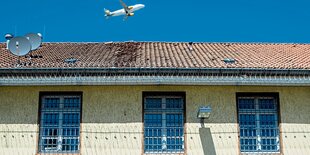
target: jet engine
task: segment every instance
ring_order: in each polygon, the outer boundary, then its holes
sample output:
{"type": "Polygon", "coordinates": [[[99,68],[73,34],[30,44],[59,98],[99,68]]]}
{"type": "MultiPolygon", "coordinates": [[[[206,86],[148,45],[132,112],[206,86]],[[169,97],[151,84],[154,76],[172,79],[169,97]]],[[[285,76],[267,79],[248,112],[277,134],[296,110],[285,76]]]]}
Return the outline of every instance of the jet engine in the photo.
{"type": "Polygon", "coordinates": [[[133,9],[133,6],[128,6],[128,9],[131,10],[133,9]]]}
{"type": "Polygon", "coordinates": [[[110,10],[104,9],[104,11],[106,15],[106,16],[110,16],[111,14],[110,10]]]}
{"type": "Polygon", "coordinates": [[[127,16],[134,16],[134,13],[128,13],[127,16]]]}

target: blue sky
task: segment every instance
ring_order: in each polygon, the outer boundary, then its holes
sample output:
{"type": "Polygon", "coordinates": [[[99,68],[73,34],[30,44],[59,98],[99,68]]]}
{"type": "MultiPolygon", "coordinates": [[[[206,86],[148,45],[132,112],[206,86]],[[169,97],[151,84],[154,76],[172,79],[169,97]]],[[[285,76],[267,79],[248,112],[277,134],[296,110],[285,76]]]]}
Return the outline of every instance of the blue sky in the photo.
{"type": "MultiPolygon", "coordinates": [[[[139,3],[146,4],[145,8],[136,12],[135,16],[130,18],[124,22],[122,17],[116,17],[105,20],[103,9],[106,8],[112,10],[120,9],[121,6],[118,0],[2,0],[0,8],[1,19],[0,28],[0,35],[3,36],[7,33],[14,33],[17,35],[23,35],[29,32],[39,32],[43,34],[45,42],[93,42],[116,41],[126,41],[130,40],[139,41],[183,41],[206,42],[281,42],[310,43],[310,0],[202,0],[124,0],[128,5],[139,3]]],[[[1,37],[0,42],[5,41],[4,37],[1,37]]]]}

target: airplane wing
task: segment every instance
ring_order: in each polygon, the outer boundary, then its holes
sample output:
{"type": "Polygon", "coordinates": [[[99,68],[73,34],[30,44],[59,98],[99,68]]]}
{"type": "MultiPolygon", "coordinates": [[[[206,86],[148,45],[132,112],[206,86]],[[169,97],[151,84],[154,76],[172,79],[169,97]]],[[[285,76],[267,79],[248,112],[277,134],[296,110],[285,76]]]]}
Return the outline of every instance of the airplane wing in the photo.
{"type": "Polygon", "coordinates": [[[127,14],[125,17],[124,15],[123,21],[127,21],[128,17],[127,14]]]}
{"type": "Polygon", "coordinates": [[[129,12],[131,11],[129,10],[127,5],[121,0],[120,1],[120,2],[124,9],[127,15],[129,12]]]}

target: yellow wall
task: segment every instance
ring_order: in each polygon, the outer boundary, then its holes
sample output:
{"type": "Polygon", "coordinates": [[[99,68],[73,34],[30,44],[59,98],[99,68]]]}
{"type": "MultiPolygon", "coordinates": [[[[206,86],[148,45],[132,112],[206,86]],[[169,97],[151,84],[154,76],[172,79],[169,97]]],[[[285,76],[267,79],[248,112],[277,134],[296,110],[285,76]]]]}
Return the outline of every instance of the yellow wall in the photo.
{"type": "Polygon", "coordinates": [[[238,154],[238,137],[236,103],[236,92],[279,92],[280,97],[282,141],[284,154],[297,154],[304,155],[309,154],[310,150],[310,87],[264,87],[242,86],[53,86],[46,87],[0,87],[0,155],[34,155],[37,149],[38,131],[38,113],[39,91],[83,91],[83,104],[81,136],[81,151],[83,155],[93,154],[104,155],[134,155],[143,153],[142,138],[142,91],[182,91],[186,92],[186,152],[189,155],[201,155],[205,154],[230,155],[238,154]],[[212,105],[212,113],[209,119],[205,122],[207,128],[201,130],[199,121],[196,117],[198,107],[204,105],[212,105]]]}

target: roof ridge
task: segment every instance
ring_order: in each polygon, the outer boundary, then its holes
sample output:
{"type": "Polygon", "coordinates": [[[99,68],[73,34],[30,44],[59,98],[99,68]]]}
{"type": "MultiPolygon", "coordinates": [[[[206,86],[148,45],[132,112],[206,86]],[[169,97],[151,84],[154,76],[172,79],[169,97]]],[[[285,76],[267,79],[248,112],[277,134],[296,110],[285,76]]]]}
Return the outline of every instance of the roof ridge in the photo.
{"type": "MultiPolygon", "coordinates": [[[[185,42],[187,41],[178,42],[180,41],[108,41],[104,42],[43,42],[43,44],[98,44],[115,43],[178,43],[176,44],[188,43],[192,41],[185,42]]],[[[292,43],[276,42],[193,42],[191,43],[208,44],[244,44],[265,45],[270,45],[268,44],[277,45],[310,45],[310,43],[298,43],[290,42],[292,43]]],[[[0,42],[0,44],[6,44],[6,42],[0,42]]]]}

